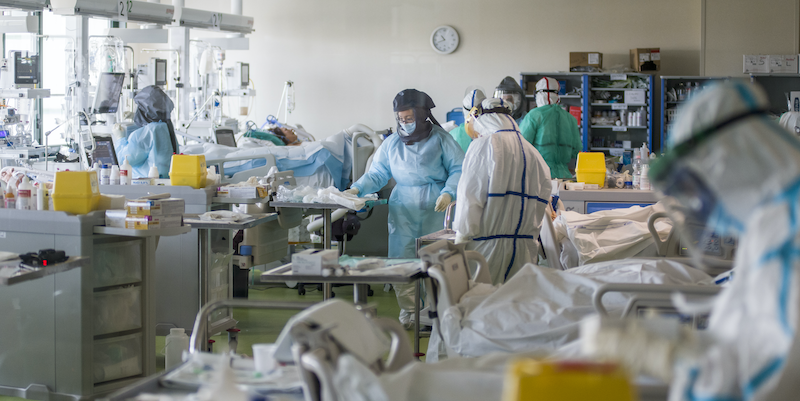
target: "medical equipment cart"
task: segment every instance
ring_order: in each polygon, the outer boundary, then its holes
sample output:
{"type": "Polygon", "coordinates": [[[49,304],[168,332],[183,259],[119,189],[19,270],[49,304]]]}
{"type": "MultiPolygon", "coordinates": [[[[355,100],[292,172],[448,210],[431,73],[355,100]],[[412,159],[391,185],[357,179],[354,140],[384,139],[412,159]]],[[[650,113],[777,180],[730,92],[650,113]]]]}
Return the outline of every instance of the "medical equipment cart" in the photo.
{"type": "Polygon", "coordinates": [[[155,306],[154,277],[156,244],[159,236],[176,235],[189,231],[188,226],[159,230],[133,230],[105,227],[104,211],[94,212],[84,215],[70,215],[65,212],[0,209],[0,250],[21,253],[32,252],[47,248],[62,250],[69,256],[85,256],[89,258],[85,266],[5,288],[0,291],[0,304],[17,305],[0,311],[0,353],[4,362],[0,366],[0,394],[20,397],[59,400],[96,397],[155,373],[155,306]]]}

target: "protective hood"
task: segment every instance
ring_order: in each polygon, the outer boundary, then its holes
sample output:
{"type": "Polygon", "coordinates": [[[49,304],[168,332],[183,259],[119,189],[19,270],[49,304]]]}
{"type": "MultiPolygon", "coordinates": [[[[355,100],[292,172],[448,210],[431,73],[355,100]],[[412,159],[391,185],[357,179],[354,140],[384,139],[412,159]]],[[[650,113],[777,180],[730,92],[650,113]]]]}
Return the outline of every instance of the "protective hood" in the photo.
{"type": "Polygon", "coordinates": [[[515,131],[519,129],[513,119],[514,118],[510,118],[510,105],[505,100],[494,98],[490,98],[484,100],[481,104],[483,111],[481,115],[474,120],[474,129],[481,137],[505,130],[515,131]]]}
{"type": "Polygon", "coordinates": [[[513,99],[514,104],[512,106],[512,117],[516,120],[523,116],[522,102],[525,97],[524,92],[515,79],[507,75],[495,89],[495,93],[493,97],[502,98],[502,94],[511,94],[513,99]]]}
{"type": "Polygon", "coordinates": [[[401,125],[397,123],[397,131],[403,143],[409,145],[425,140],[430,136],[433,125],[440,126],[429,110],[436,106],[432,100],[426,93],[413,89],[407,89],[398,93],[393,102],[393,110],[395,113],[406,110],[413,109],[416,123],[416,127],[412,133],[407,134],[401,125]]]}
{"type": "Polygon", "coordinates": [[[467,118],[471,109],[479,105],[486,97],[483,91],[479,89],[474,89],[467,92],[462,103],[465,122],[467,118]]]}
{"type": "Polygon", "coordinates": [[[172,101],[159,87],[151,85],[143,89],[134,97],[134,101],[137,107],[134,117],[134,123],[140,127],[144,127],[153,122],[165,122],[168,126],[169,130],[174,152],[177,152],[177,142],[170,116],[174,106],[172,101]]]}
{"type": "Polygon", "coordinates": [[[800,141],[764,113],[769,107],[767,95],[760,86],[736,81],[711,86],[698,93],[680,110],[669,140],[671,150],[652,167],[650,177],[654,185],[662,192],[665,178],[679,170],[681,175],[675,181],[690,192],[699,186],[706,188],[728,214],[743,224],[762,201],[772,198],[797,181],[800,168],[800,141]],[[690,176],[694,183],[686,179],[690,176]]]}
{"type": "Polygon", "coordinates": [[[553,78],[545,77],[536,82],[536,99],[537,107],[541,107],[546,105],[557,104],[559,101],[558,93],[560,88],[558,81],[553,78]]]}
{"type": "Polygon", "coordinates": [[[790,132],[795,135],[800,136],[800,112],[787,112],[782,115],[779,123],[790,132]]]}

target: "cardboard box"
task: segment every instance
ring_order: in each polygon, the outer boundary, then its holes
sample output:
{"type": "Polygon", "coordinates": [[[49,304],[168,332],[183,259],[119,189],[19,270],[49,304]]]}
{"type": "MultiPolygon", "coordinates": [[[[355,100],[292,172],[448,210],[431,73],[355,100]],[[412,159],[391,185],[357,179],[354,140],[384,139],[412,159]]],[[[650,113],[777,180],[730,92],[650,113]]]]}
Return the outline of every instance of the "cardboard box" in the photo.
{"type": "Polygon", "coordinates": [[[323,268],[334,268],[338,266],[338,250],[330,250],[310,249],[292,255],[292,272],[298,274],[321,275],[323,268]]]}
{"type": "Polygon", "coordinates": [[[602,68],[602,53],[596,52],[570,52],[570,70],[576,67],[595,67],[599,69],[602,68]]]}
{"type": "Polygon", "coordinates": [[[166,198],[168,199],[152,200],[140,199],[127,201],[125,207],[128,215],[133,216],[162,216],[183,215],[185,211],[185,203],[184,199],[174,198],[166,198]]]}
{"type": "Polygon", "coordinates": [[[128,215],[125,220],[125,229],[148,230],[161,229],[179,227],[183,225],[182,216],[132,216],[128,215]]]}
{"type": "Polygon", "coordinates": [[[630,49],[630,56],[631,68],[638,72],[660,71],[660,48],[637,48],[635,49],[630,49]],[[653,69],[653,64],[656,66],[653,69]]]}
{"type": "Polygon", "coordinates": [[[743,73],[769,73],[769,55],[743,55],[743,73]]]}
{"type": "Polygon", "coordinates": [[[262,199],[267,197],[268,193],[266,188],[261,186],[251,187],[223,186],[217,188],[217,197],[226,198],[255,199],[262,199]]]}
{"type": "Polygon", "coordinates": [[[768,55],[769,65],[769,73],[783,73],[798,74],[798,55],[793,54],[791,55],[768,55]]]}

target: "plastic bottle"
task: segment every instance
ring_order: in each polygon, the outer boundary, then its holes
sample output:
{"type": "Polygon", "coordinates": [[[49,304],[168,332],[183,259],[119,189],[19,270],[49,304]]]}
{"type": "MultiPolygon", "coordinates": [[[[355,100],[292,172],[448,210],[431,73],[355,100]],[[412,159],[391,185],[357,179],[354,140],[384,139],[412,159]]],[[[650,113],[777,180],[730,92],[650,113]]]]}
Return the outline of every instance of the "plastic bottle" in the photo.
{"type": "Polygon", "coordinates": [[[118,165],[112,165],[111,168],[110,181],[110,185],[120,185],[120,169],[118,165]]]}
{"type": "Polygon", "coordinates": [[[132,167],[128,161],[127,156],[126,156],[122,165],[120,168],[120,185],[131,185],[132,171],[132,167]]]}
{"type": "Polygon", "coordinates": [[[639,189],[640,185],[641,172],[642,162],[640,153],[640,149],[634,149],[634,158],[632,162],[633,176],[632,181],[633,189],[639,189]]]}
{"type": "Polygon", "coordinates": [[[48,210],[49,203],[47,190],[45,183],[41,182],[37,190],[37,199],[36,204],[37,210],[41,211],[44,210],[48,210]]]}
{"type": "Polygon", "coordinates": [[[649,167],[646,163],[642,167],[641,171],[640,186],[640,190],[650,190],[650,183],[648,174],[649,172],[649,167]]]}
{"type": "Polygon", "coordinates": [[[170,328],[170,334],[166,336],[165,343],[165,367],[167,370],[174,366],[179,365],[182,361],[182,357],[183,351],[188,351],[190,339],[183,328],[170,328]]]}
{"type": "Polygon", "coordinates": [[[157,166],[154,165],[150,167],[148,175],[148,178],[153,178],[158,179],[159,177],[159,172],[157,166]]]}
{"type": "Polygon", "coordinates": [[[91,171],[95,171],[97,173],[97,177],[99,181],[101,177],[101,166],[98,162],[94,162],[92,167],[91,170],[91,171]]]}
{"type": "Polygon", "coordinates": [[[10,209],[16,209],[16,186],[14,183],[10,183],[4,195],[4,204],[5,208],[10,209]]]}
{"type": "Polygon", "coordinates": [[[106,164],[102,164],[101,167],[99,178],[100,178],[100,185],[110,185],[110,181],[111,171],[110,165],[106,164]]]}
{"type": "Polygon", "coordinates": [[[19,210],[33,210],[32,206],[32,195],[33,187],[30,182],[27,176],[24,176],[17,190],[16,208],[19,210]]]}

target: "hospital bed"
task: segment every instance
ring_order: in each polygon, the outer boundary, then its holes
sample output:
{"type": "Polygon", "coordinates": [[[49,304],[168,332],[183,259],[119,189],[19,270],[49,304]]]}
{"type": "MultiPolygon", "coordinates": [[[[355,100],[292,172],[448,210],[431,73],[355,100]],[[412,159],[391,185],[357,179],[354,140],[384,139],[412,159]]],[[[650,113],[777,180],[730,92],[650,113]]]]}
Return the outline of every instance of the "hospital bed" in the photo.
{"type": "Polygon", "coordinates": [[[479,268],[470,275],[468,255],[462,251],[463,247],[441,241],[420,250],[420,257],[430,278],[428,296],[435,323],[427,354],[429,360],[437,360],[442,353],[472,357],[498,352],[554,351],[578,338],[580,320],[595,312],[592,294],[598,292],[605,294],[604,286],[625,285],[629,287],[611,287],[625,290],[626,295],[613,294],[606,297],[606,303],[618,317],[624,312],[664,309],[670,300],[667,295],[675,290],[714,294],[717,290],[711,277],[697,269],[666,259],[632,259],[592,264],[564,271],[529,264],[502,286],[492,286],[484,269],[479,268]],[[636,292],[636,297],[626,294],[636,292]]]}
{"type": "MultiPolygon", "coordinates": [[[[195,360],[207,361],[214,356],[241,374],[227,378],[241,384],[252,394],[257,393],[282,400],[329,401],[365,399],[394,401],[419,400],[455,401],[494,400],[501,398],[508,362],[521,357],[547,358],[545,354],[520,353],[514,354],[492,354],[477,358],[460,358],[434,363],[422,363],[413,358],[408,335],[394,319],[375,318],[369,310],[359,309],[346,302],[335,299],[311,306],[302,303],[242,300],[221,300],[205,305],[197,316],[196,324],[199,328],[211,313],[221,308],[305,309],[287,323],[276,342],[275,361],[281,364],[281,374],[275,381],[292,381],[283,384],[284,390],[268,393],[259,392],[257,387],[250,379],[255,377],[253,361],[207,353],[202,329],[194,331],[190,343],[190,352],[179,367],[145,379],[108,396],[107,401],[118,401],[135,399],[145,393],[163,397],[146,399],[168,400],[168,396],[185,397],[198,391],[199,386],[206,384],[204,377],[198,376],[194,382],[181,380],[181,372],[195,372],[219,369],[220,365],[201,364],[198,370],[195,360]],[[301,391],[285,389],[300,387],[301,391]]],[[[667,384],[641,379],[636,381],[640,399],[646,401],[667,400],[667,384]]]]}
{"type": "Polygon", "coordinates": [[[343,190],[368,170],[374,153],[382,142],[380,135],[370,128],[361,124],[356,124],[322,141],[305,142],[298,146],[266,146],[243,148],[234,148],[213,144],[192,145],[182,148],[185,154],[205,154],[207,165],[216,169],[220,175],[222,183],[232,183],[244,181],[253,176],[265,176],[272,166],[277,166],[280,171],[293,170],[298,181],[298,185],[305,185],[317,187],[327,187],[332,185],[343,190]]]}
{"type": "MultiPolygon", "coordinates": [[[[736,245],[722,241],[713,253],[706,255],[699,260],[686,256],[685,247],[681,242],[677,229],[674,224],[670,224],[666,239],[662,240],[662,234],[656,226],[657,222],[662,219],[670,219],[665,211],[657,211],[648,216],[646,223],[647,230],[650,234],[648,238],[642,238],[643,244],[638,246],[634,249],[623,249],[617,252],[601,256],[607,260],[622,259],[630,257],[643,258],[664,258],[689,265],[705,271],[713,276],[729,270],[733,267],[733,260],[735,253],[736,245]]],[[[553,221],[548,213],[545,214],[540,232],[542,250],[549,266],[556,269],[564,270],[578,266],[578,250],[567,238],[559,241],[553,221]]]]}

